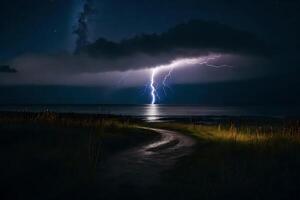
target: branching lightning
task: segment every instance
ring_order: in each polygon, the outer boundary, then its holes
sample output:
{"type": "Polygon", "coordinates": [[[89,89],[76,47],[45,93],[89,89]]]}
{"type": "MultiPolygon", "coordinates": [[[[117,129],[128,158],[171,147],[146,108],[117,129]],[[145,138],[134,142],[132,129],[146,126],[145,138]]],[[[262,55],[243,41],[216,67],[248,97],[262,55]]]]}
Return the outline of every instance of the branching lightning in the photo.
{"type": "Polygon", "coordinates": [[[208,67],[219,68],[228,67],[232,67],[228,65],[218,65],[210,64],[209,61],[214,60],[220,57],[219,55],[212,55],[214,56],[210,56],[191,58],[185,58],[173,60],[170,64],[155,66],[157,67],[152,68],[151,73],[150,81],[151,97],[152,97],[151,104],[155,104],[156,103],[156,99],[159,98],[157,90],[157,85],[158,85],[155,78],[157,74],[163,71],[167,71],[166,75],[163,77],[162,84],[163,89],[165,94],[166,94],[165,87],[167,87],[166,81],[170,78],[172,73],[175,68],[188,66],[195,65],[205,65],[208,67]]]}
{"type": "Polygon", "coordinates": [[[171,77],[171,73],[173,72],[174,68],[175,67],[171,67],[171,68],[168,72],[164,77],[162,82],[163,86],[163,90],[165,95],[167,95],[165,88],[168,87],[166,88],[170,88],[166,85],[168,84],[166,83],[169,78],[171,77]]]}
{"type": "Polygon", "coordinates": [[[174,69],[174,67],[173,67],[168,71],[167,75],[164,76],[163,80],[162,84],[163,82],[163,86],[167,86],[166,85],[167,78],[168,80],[171,76],[171,74],[174,69]]]}

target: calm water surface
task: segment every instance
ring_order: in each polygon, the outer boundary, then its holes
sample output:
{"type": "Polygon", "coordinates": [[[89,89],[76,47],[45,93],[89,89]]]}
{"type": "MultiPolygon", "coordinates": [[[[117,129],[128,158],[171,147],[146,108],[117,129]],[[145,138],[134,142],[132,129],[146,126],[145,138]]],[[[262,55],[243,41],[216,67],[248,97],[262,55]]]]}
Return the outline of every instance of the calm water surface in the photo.
{"type": "Polygon", "coordinates": [[[35,105],[3,106],[5,105],[0,106],[0,111],[19,111],[38,112],[48,110],[53,112],[66,113],[78,113],[101,114],[112,114],[117,115],[130,116],[141,117],[151,121],[163,118],[170,117],[180,117],[203,116],[258,116],[275,117],[298,116],[300,115],[300,107],[287,106],[277,107],[272,106],[248,107],[227,107],[221,106],[215,107],[209,106],[187,105],[154,105],[146,104],[144,105],[35,105]]]}

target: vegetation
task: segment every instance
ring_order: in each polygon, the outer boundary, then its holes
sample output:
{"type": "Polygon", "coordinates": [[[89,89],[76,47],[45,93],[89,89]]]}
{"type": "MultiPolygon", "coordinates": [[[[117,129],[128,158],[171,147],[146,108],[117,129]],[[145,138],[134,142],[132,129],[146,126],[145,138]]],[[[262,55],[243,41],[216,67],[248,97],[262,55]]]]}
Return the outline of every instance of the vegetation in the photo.
{"type": "Polygon", "coordinates": [[[0,143],[1,149],[0,153],[2,166],[1,165],[0,176],[2,181],[0,185],[4,192],[1,195],[1,199],[55,199],[58,197],[67,196],[77,188],[84,188],[93,183],[96,173],[97,166],[111,155],[146,141],[153,139],[153,134],[146,130],[135,128],[134,122],[129,119],[106,116],[66,114],[63,115],[47,112],[41,113],[0,113],[0,143]]]}
{"type": "MultiPolygon", "coordinates": [[[[163,173],[161,183],[148,189],[154,194],[148,198],[151,199],[200,199],[299,199],[300,193],[298,188],[300,184],[300,123],[296,120],[277,120],[273,121],[257,120],[225,120],[210,125],[198,123],[179,122],[169,123],[154,123],[150,125],[130,118],[97,115],[59,114],[45,112],[41,113],[0,113],[0,143],[2,150],[0,154],[3,164],[0,171],[5,199],[21,199],[27,197],[31,199],[55,199],[59,197],[65,199],[77,189],[85,193],[93,182],[97,166],[106,159],[113,154],[151,139],[156,136],[148,131],[136,128],[136,125],[141,125],[176,130],[194,137],[198,142],[193,153],[179,161],[174,168],[163,173]]],[[[124,187],[131,191],[139,188],[124,187]]]]}
{"type": "Polygon", "coordinates": [[[255,123],[222,123],[218,125],[207,125],[191,123],[171,123],[157,124],[158,127],[168,128],[178,130],[194,136],[199,139],[199,144],[196,151],[177,165],[173,171],[165,175],[165,181],[169,183],[168,191],[175,196],[182,196],[189,193],[192,197],[204,199],[297,199],[300,195],[298,188],[300,184],[300,126],[299,121],[286,121],[262,125],[259,122],[255,123]],[[175,190],[180,187],[182,190],[175,190]]]}
{"type": "Polygon", "coordinates": [[[99,128],[110,128],[108,129],[115,128],[132,128],[134,125],[134,121],[129,118],[115,117],[107,115],[107,116],[102,115],[98,115],[90,114],[92,115],[85,114],[79,115],[81,114],[61,114],[52,112],[45,111],[43,112],[35,113],[31,113],[23,112],[25,113],[18,112],[20,113],[15,113],[7,112],[9,113],[1,112],[0,115],[0,123],[4,124],[27,123],[43,124],[56,125],[61,125],[67,127],[78,127],[99,128]]]}
{"type": "Polygon", "coordinates": [[[239,146],[246,148],[254,148],[257,150],[268,149],[269,152],[273,150],[277,151],[284,148],[286,149],[291,148],[300,144],[300,121],[294,121],[292,122],[287,122],[280,124],[276,124],[266,125],[262,126],[253,124],[250,125],[246,124],[238,125],[232,122],[228,124],[208,125],[199,124],[183,123],[166,123],[160,124],[157,126],[177,130],[194,136],[201,140],[201,142],[206,142],[218,144],[224,144],[234,146],[236,147],[239,146]]]}

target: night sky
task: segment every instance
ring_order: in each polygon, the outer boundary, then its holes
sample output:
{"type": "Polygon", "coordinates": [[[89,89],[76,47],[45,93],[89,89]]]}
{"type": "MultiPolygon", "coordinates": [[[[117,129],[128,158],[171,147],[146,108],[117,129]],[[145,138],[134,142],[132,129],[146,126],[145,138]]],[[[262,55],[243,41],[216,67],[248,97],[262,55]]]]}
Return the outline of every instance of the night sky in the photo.
{"type": "Polygon", "coordinates": [[[181,67],[172,71],[172,75],[167,81],[167,86],[164,91],[161,84],[165,71],[156,77],[159,98],[158,103],[171,104],[234,105],[266,105],[270,104],[287,105],[300,104],[300,60],[299,56],[300,40],[300,2],[296,0],[169,0],[51,0],[1,0],[0,8],[0,104],[86,104],[117,103],[122,104],[149,103],[151,99],[149,85],[151,69],[156,66],[168,64],[177,59],[196,57],[218,56],[207,65],[199,64],[181,67]],[[208,65],[229,67],[212,67],[208,65]]]}

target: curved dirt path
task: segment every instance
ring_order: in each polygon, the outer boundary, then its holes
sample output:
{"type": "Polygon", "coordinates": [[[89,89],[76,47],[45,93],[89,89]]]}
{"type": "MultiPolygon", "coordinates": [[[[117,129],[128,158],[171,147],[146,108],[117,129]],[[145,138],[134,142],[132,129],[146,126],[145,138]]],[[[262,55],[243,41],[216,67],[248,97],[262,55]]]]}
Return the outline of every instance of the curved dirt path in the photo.
{"type": "Polygon", "coordinates": [[[106,160],[99,163],[96,178],[96,184],[102,192],[100,196],[107,196],[111,197],[118,194],[113,194],[113,191],[117,191],[121,193],[125,191],[125,193],[132,190],[134,192],[138,191],[142,192],[154,186],[154,187],[160,184],[160,178],[163,172],[169,169],[181,158],[191,153],[196,142],[192,138],[174,131],[153,128],[139,127],[144,129],[151,130],[155,133],[161,135],[158,138],[148,143],[122,152],[106,160]]]}

